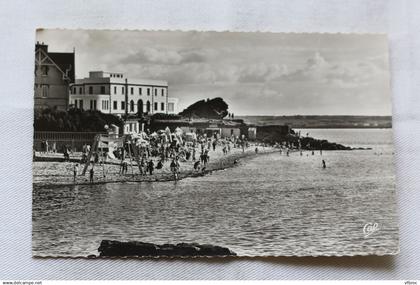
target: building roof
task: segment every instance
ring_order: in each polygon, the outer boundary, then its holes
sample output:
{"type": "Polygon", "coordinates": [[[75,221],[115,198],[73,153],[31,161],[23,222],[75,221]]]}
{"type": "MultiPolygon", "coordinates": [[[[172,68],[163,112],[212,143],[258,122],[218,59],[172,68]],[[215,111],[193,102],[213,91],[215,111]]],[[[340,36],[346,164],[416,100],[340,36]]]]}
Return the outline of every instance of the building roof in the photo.
{"type": "Polygon", "coordinates": [[[168,87],[168,82],[163,80],[159,80],[139,78],[135,78],[127,77],[122,73],[117,73],[101,71],[90,71],[89,76],[82,79],[76,79],[76,84],[85,84],[100,83],[105,84],[109,83],[114,84],[125,84],[127,79],[127,85],[153,86],[164,87],[168,87]],[[121,77],[115,77],[110,75],[117,75],[121,75],[121,77]]]}
{"type": "Polygon", "coordinates": [[[163,80],[145,79],[139,78],[128,78],[128,83],[144,85],[150,85],[167,86],[168,84],[168,82],[163,80]]]}
{"type": "Polygon", "coordinates": [[[191,120],[184,118],[180,118],[182,119],[155,119],[155,122],[173,124],[177,124],[188,125],[193,126],[199,124],[213,125],[217,125],[219,127],[228,127],[230,128],[241,127],[244,123],[238,120],[236,121],[228,120],[219,120],[213,119],[199,118],[195,118],[191,120]]]}
{"type": "Polygon", "coordinates": [[[71,79],[70,80],[71,83],[75,82],[75,54],[73,53],[64,53],[48,52],[48,55],[54,62],[63,72],[67,72],[67,76],[71,79]]]}

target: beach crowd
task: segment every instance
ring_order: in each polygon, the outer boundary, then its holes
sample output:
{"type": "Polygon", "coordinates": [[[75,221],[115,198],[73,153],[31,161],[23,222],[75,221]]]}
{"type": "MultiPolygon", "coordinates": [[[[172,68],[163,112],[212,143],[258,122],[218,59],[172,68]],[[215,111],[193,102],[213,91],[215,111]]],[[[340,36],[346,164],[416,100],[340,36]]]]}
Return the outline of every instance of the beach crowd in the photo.
{"type": "Polygon", "coordinates": [[[172,174],[174,179],[178,179],[180,168],[180,162],[190,162],[194,170],[204,172],[210,160],[210,153],[215,151],[221,149],[224,155],[230,154],[232,148],[240,148],[243,152],[249,147],[249,143],[245,136],[233,136],[225,138],[221,138],[219,133],[207,134],[198,134],[194,132],[183,132],[180,128],[176,128],[174,132],[167,129],[151,133],[148,129],[144,132],[130,134],[113,140],[108,138],[103,140],[99,139],[98,147],[94,148],[90,145],[86,144],[82,146],[82,156],[80,162],[75,164],[73,168],[74,180],[76,180],[79,173],[79,164],[89,165],[90,182],[93,182],[94,172],[94,165],[97,164],[104,166],[108,162],[116,160],[120,162],[119,175],[125,175],[129,174],[129,165],[133,172],[136,167],[140,175],[151,175],[169,165],[172,174]]]}

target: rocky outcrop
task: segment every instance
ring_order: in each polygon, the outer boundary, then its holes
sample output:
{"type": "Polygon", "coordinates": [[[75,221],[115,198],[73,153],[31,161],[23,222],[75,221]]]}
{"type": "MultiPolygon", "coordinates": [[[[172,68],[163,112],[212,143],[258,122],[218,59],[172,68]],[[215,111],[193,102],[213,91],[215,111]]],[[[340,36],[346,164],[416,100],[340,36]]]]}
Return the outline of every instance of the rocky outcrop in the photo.
{"type": "Polygon", "coordinates": [[[291,128],[289,126],[285,125],[265,125],[263,126],[257,126],[256,139],[261,142],[267,143],[274,144],[278,142],[286,141],[288,137],[291,132],[291,128]]]}
{"type": "Polygon", "coordinates": [[[179,115],[190,118],[193,117],[205,118],[214,119],[221,119],[228,115],[228,105],[221,97],[216,97],[216,98],[204,100],[197,101],[197,102],[191,105],[181,112],[179,115]]]}
{"type": "Polygon", "coordinates": [[[110,257],[137,256],[141,257],[162,256],[235,256],[236,254],[227,248],[223,247],[206,244],[190,243],[166,244],[159,245],[152,243],[139,242],[137,241],[124,242],[109,240],[102,240],[102,241],[98,250],[101,257],[110,257]]]}
{"type": "Polygon", "coordinates": [[[286,125],[268,125],[264,126],[257,126],[257,140],[267,143],[276,144],[274,143],[284,142],[284,141],[297,147],[300,141],[301,148],[305,150],[351,150],[352,148],[337,143],[326,141],[328,140],[317,139],[310,137],[299,137],[296,132],[286,125]]]}
{"type": "Polygon", "coordinates": [[[302,149],[315,150],[350,150],[353,148],[344,145],[332,142],[330,142],[326,140],[321,140],[310,137],[304,137],[300,139],[302,149]]]}

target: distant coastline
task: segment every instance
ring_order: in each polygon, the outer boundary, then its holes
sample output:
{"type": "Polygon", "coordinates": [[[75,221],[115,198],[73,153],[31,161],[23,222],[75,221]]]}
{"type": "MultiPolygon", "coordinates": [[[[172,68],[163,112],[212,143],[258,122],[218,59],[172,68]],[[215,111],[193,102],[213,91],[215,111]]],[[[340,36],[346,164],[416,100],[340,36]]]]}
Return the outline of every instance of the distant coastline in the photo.
{"type": "Polygon", "coordinates": [[[288,125],[294,129],[329,128],[329,129],[336,128],[392,128],[392,116],[364,116],[330,115],[304,115],[282,116],[274,116],[257,115],[253,116],[235,116],[239,119],[243,119],[245,123],[257,125],[288,125]]]}

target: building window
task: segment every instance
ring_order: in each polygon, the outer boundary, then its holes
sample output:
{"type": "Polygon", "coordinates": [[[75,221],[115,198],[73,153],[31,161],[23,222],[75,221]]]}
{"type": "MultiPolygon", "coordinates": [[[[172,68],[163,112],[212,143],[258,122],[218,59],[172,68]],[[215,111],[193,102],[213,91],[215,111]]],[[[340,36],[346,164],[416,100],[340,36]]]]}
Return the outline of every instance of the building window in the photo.
{"type": "Polygon", "coordinates": [[[49,85],[41,85],[41,96],[45,98],[48,97],[49,91],[49,85]]]}
{"type": "Polygon", "coordinates": [[[79,90],[79,94],[83,94],[82,89],[82,87],[80,87],[79,90]]]}
{"type": "Polygon", "coordinates": [[[142,113],[143,115],[143,102],[142,100],[138,100],[137,105],[137,113],[141,115],[142,113]]]}
{"type": "Polygon", "coordinates": [[[122,94],[124,94],[125,89],[126,88],[122,87],[122,94]]]}
{"type": "Polygon", "coordinates": [[[154,110],[157,111],[158,109],[158,104],[156,101],[154,104],[154,110]]]}
{"type": "Polygon", "coordinates": [[[116,110],[117,110],[117,101],[113,101],[113,109],[116,110]]]}
{"type": "Polygon", "coordinates": [[[105,86],[101,86],[101,94],[105,94],[105,86]]]}
{"type": "Polygon", "coordinates": [[[73,86],[73,94],[76,94],[76,90],[77,91],[75,86],[74,88],[73,86]]]}
{"type": "Polygon", "coordinates": [[[125,110],[125,102],[123,101],[121,101],[121,110],[125,110]]]}
{"type": "Polygon", "coordinates": [[[93,94],[93,86],[89,86],[89,94],[93,94]]]}
{"type": "Polygon", "coordinates": [[[161,89],[161,95],[164,96],[164,89],[161,89]]]}
{"type": "Polygon", "coordinates": [[[97,108],[97,104],[96,106],[97,102],[96,100],[90,100],[90,110],[96,110],[97,108]]]}
{"type": "Polygon", "coordinates": [[[118,93],[117,92],[117,88],[118,87],[114,86],[114,94],[118,93]]]}
{"type": "Polygon", "coordinates": [[[142,88],[140,86],[139,91],[139,95],[142,95],[142,88]]]}
{"type": "Polygon", "coordinates": [[[130,102],[130,112],[134,112],[134,102],[132,99],[130,102]]]}
{"type": "Polygon", "coordinates": [[[157,89],[154,89],[155,92],[154,93],[155,96],[157,96],[157,89]]]}
{"type": "Polygon", "coordinates": [[[150,88],[147,88],[147,96],[150,96],[150,88]]]}
{"type": "Polygon", "coordinates": [[[79,109],[83,110],[84,106],[83,105],[83,100],[80,99],[79,102],[79,109]]]}
{"type": "Polygon", "coordinates": [[[151,105],[150,101],[147,101],[146,106],[146,111],[149,112],[151,111],[151,105]]]}
{"type": "Polygon", "coordinates": [[[130,91],[130,92],[132,96],[134,92],[134,88],[132,87],[131,86],[130,91]]]}
{"type": "Polygon", "coordinates": [[[164,105],[165,105],[162,101],[161,106],[161,111],[164,111],[164,105]]]}

